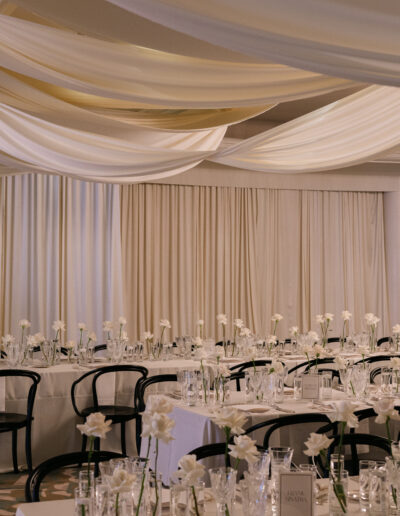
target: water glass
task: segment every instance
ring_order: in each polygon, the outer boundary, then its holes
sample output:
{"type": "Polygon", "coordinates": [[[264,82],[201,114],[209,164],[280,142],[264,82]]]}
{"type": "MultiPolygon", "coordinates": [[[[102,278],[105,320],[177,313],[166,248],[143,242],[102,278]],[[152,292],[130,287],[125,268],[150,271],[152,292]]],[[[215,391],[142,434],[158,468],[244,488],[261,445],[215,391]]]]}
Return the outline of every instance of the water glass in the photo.
{"type": "Polygon", "coordinates": [[[93,470],[89,471],[86,469],[82,469],[84,470],[79,471],[78,480],[78,488],[82,496],[86,496],[93,497],[95,490],[95,483],[94,474],[93,470]]]}
{"type": "Polygon", "coordinates": [[[387,514],[387,499],[386,492],[387,494],[386,477],[386,467],[382,465],[382,466],[373,467],[369,472],[369,514],[379,516],[387,514]]]}
{"type": "Polygon", "coordinates": [[[278,374],[273,373],[275,377],[275,386],[274,397],[274,401],[278,403],[282,403],[284,400],[284,375],[278,374]]]}
{"type": "Polygon", "coordinates": [[[381,376],[380,374],[381,381],[380,390],[381,394],[386,395],[390,395],[391,393],[391,379],[392,373],[390,369],[386,368],[382,368],[381,371],[381,376]]]}
{"type": "Polygon", "coordinates": [[[390,457],[386,457],[385,465],[386,467],[387,495],[387,502],[388,514],[395,515],[400,515],[400,460],[390,457]]]}
{"type": "Polygon", "coordinates": [[[242,500],[242,507],[245,508],[244,512],[251,515],[265,515],[267,510],[268,500],[268,477],[262,474],[245,474],[245,477],[239,483],[242,500]]]}
{"type": "Polygon", "coordinates": [[[295,400],[300,400],[302,397],[302,376],[300,375],[296,375],[293,380],[293,396],[295,400]]]}
{"type": "Polygon", "coordinates": [[[7,363],[10,368],[14,368],[19,364],[20,360],[20,347],[18,342],[11,342],[9,343],[8,343],[6,351],[7,355],[7,363]]]}
{"type": "Polygon", "coordinates": [[[360,506],[362,511],[365,512],[369,509],[369,476],[370,470],[374,468],[376,464],[376,461],[366,460],[359,460],[359,490],[360,506]]]}
{"type": "Polygon", "coordinates": [[[199,480],[194,486],[190,486],[188,490],[187,503],[187,515],[196,515],[196,508],[199,515],[203,515],[205,511],[205,483],[199,480]]]}
{"type": "Polygon", "coordinates": [[[318,486],[316,482],[318,476],[318,472],[317,467],[313,464],[301,464],[298,466],[300,471],[305,472],[309,472],[313,473],[313,485],[314,503],[318,504],[318,501],[317,496],[319,492],[319,490],[318,486]]]}
{"type": "Polygon", "coordinates": [[[182,390],[184,402],[189,406],[195,406],[198,400],[198,378],[197,371],[185,371],[184,373],[183,390],[182,390]]]}
{"type": "Polygon", "coordinates": [[[270,452],[266,451],[264,452],[259,454],[257,461],[248,465],[248,467],[250,475],[256,475],[260,474],[265,476],[267,477],[269,476],[270,464],[270,458],[269,453],[270,452]]]}
{"type": "Polygon", "coordinates": [[[92,516],[93,512],[93,508],[92,499],[90,495],[82,493],[79,487],[74,489],[75,507],[75,513],[74,511],[75,516],[92,516]]]}
{"type": "Polygon", "coordinates": [[[188,495],[189,487],[183,484],[179,483],[177,484],[172,484],[170,487],[170,512],[171,516],[186,516],[188,495]]]}
{"type": "Polygon", "coordinates": [[[332,373],[330,372],[323,372],[320,377],[320,398],[321,400],[325,400],[332,399],[332,373]]]}
{"type": "Polygon", "coordinates": [[[149,472],[148,476],[149,480],[148,486],[149,488],[148,507],[152,516],[161,516],[162,510],[162,479],[161,474],[157,474],[157,475],[153,472],[149,472]]]}
{"type": "Polygon", "coordinates": [[[340,479],[339,476],[339,470],[331,470],[329,480],[329,491],[328,495],[329,501],[329,516],[342,516],[346,511],[342,509],[347,507],[348,503],[348,480],[349,476],[348,471],[340,468],[340,479]],[[338,493],[343,493],[343,498],[339,500],[338,493]]]}
{"type": "Polygon", "coordinates": [[[269,451],[271,466],[271,502],[273,505],[277,505],[279,500],[279,473],[283,471],[290,471],[291,463],[294,450],[289,447],[270,447],[269,451]]]}
{"type": "Polygon", "coordinates": [[[330,459],[330,469],[331,471],[335,471],[339,469],[339,461],[340,463],[340,468],[343,469],[344,469],[344,456],[342,453],[339,458],[339,454],[331,454],[330,459]]]}
{"type": "Polygon", "coordinates": [[[109,496],[109,488],[107,483],[103,483],[101,479],[96,479],[95,484],[95,493],[94,508],[96,516],[108,516],[109,496]]]}
{"type": "Polygon", "coordinates": [[[225,516],[227,513],[232,514],[233,505],[235,496],[236,479],[237,471],[231,468],[222,467],[220,468],[215,468],[209,469],[210,480],[217,507],[217,516],[225,516]]]}

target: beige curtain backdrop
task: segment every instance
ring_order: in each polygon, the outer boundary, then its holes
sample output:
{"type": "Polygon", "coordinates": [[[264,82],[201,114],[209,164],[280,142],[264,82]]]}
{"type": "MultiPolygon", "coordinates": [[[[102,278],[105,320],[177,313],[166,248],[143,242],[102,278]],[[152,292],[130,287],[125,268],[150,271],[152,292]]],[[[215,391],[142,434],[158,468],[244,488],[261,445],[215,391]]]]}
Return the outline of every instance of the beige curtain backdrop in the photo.
{"type": "Polygon", "coordinates": [[[129,334],[136,339],[145,329],[159,334],[159,318],[169,318],[172,324],[171,336],[194,333],[197,318],[204,319],[207,336],[217,335],[215,315],[221,312],[227,313],[229,320],[240,316],[251,329],[262,335],[270,332],[270,315],[276,311],[286,316],[279,327],[279,336],[285,336],[289,326],[297,324],[304,330],[316,328],[314,315],[327,311],[336,314],[333,334],[338,335],[341,328],[340,312],[348,308],[354,315],[350,330],[363,330],[363,317],[366,312],[373,312],[383,319],[378,333],[388,333],[389,323],[385,262],[383,211],[383,194],[377,193],[321,192],[215,187],[178,186],[142,184],[121,187],[122,260],[126,311],[129,317],[129,334]]]}
{"type": "Polygon", "coordinates": [[[55,318],[67,321],[67,333],[63,338],[74,339],[78,337],[77,322],[84,322],[101,337],[102,322],[105,318],[116,319],[122,312],[122,299],[119,191],[115,186],[81,182],[55,176],[37,175],[23,175],[0,178],[0,321],[1,335],[10,332],[18,336],[18,320],[25,317],[32,321],[32,332],[40,331],[50,337],[53,333],[51,326],[55,318]]]}

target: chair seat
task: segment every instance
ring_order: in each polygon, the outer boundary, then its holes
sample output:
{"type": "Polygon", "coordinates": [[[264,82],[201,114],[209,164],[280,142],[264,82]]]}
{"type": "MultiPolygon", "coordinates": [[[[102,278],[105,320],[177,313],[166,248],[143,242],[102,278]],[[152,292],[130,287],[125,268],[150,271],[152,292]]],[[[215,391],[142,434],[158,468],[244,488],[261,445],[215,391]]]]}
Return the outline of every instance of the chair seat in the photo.
{"type": "Polygon", "coordinates": [[[11,430],[13,428],[20,428],[26,425],[27,419],[26,414],[13,413],[7,412],[0,412],[0,431],[4,431],[7,429],[11,430]]]}
{"type": "Polygon", "coordinates": [[[96,407],[87,407],[80,411],[85,418],[92,413],[96,412],[100,412],[105,415],[107,420],[111,419],[113,423],[117,423],[130,420],[136,418],[138,414],[137,410],[130,406],[108,405],[100,405],[96,407]]]}

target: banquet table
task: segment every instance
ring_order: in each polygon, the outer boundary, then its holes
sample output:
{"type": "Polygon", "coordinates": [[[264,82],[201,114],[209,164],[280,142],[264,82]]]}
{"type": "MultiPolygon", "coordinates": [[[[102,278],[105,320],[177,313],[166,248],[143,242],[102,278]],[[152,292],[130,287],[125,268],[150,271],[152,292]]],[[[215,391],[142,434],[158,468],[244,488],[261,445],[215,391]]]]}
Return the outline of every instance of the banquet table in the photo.
{"type": "MultiPolygon", "coordinates": [[[[82,423],[81,419],[77,417],[72,407],[70,389],[73,382],[92,368],[111,364],[107,362],[97,362],[86,367],[79,366],[62,361],[60,364],[45,368],[28,368],[41,374],[41,380],[38,386],[34,408],[34,420],[32,426],[32,451],[34,466],[50,457],[64,453],[80,450],[81,442],[81,434],[76,428],[76,423],[82,423]]],[[[0,384],[0,410],[26,413],[26,398],[27,390],[23,380],[7,377],[0,384]]],[[[116,398],[133,403],[133,390],[130,384],[116,385],[115,375],[107,375],[107,381],[100,382],[100,396],[99,403],[114,403],[116,398]]],[[[174,359],[169,361],[142,361],[134,364],[146,367],[149,371],[149,376],[159,374],[176,373],[177,369],[184,368],[198,368],[198,362],[193,360],[174,359]]],[[[0,471],[8,471],[12,469],[11,439],[11,432],[0,434],[0,446],[3,451],[0,456],[0,471]]],[[[101,448],[120,452],[120,440],[119,425],[115,425],[105,440],[101,448]]],[[[128,453],[132,455],[136,454],[135,435],[135,422],[127,424],[127,439],[128,453]]],[[[18,462],[20,467],[25,464],[24,440],[25,436],[24,430],[19,430],[18,435],[18,462]]],[[[91,402],[91,393],[88,383],[78,393],[78,405],[83,407],[91,402]]],[[[4,363],[0,363],[0,367],[7,367],[4,363]]]]}
{"type": "MultiPolygon", "coordinates": [[[[58,516],[74,516],[74,500],[68,499],[66,500],[60,500],[31,503],[26,503],[19,505],[16,512],[16,516],[54,516],[55,513],[58,516]]],[[[355,516],[360,516],[366,513],[361,511],[359,503],[356,499],[349,499],[347,514],[351,514],[355,516]]],[[[326,497],[325,502],[320,505],[315,505],[315,509],[314,516],[329,516],[329,507],[326,497]]],[[[216,513],[215,501],[211,500],[206,502],[204,516],[214,516],[216,513]]],[[[162,513],[166,516],[170,514],[168,500],[168,490],[163,490],[163,504],[162,513]]],[[[231,516],[241,516],[248,514],[238,501],[236,501],[233,512],[231,516]]],[[[349,484],[349,491],[358,493],[358,482],[356,478],[351,478],[349,484]]],[[[327,480],[317,481],[326,489],[327,480]]],[[[271,505],[269,506],[266,516],[272,515],[271,505]]]]}
{"type": "MultiPolygon", "coordinates": [[[[157,469],[162,475],[164,485],[169,485],[171,476],[178,468],[178,462],[181,457],[198,447],[207,444],[225,441],[224,432],[212,422],[211,417],[217,411],[219,407],[199,406],[187,406],[182,401],[170,397],[174,410],[168,415],[175,421],[175,425],[171,432],[174,439],[167,444],[159,442],[158,462],[157,469]]],[[[295,450],[293,461],[297,464],[308,462],[308,458],[303,454],[304,442],[308,437],[310,432],[316,429],[315,424],[282,427],[272,434],[270,446],[290,446],[295,450]]],[[[280,408],[296,414],[311,413],[324,413],[328,415],[333,413],[335,404],[342,399],[348,399],[343,392],[333,389],[332,400],[314,403],[310,400],[294,400],[290,389],[286,389],[284,402],[278,404],[280,408]]],[[[247,402],[243,392],[233,392],[228,404],[244,412],[248,418],[245,429],[258,423],[289,414],[266,405],[247,402]]],[[[364,420],[360,424],[357,432],[381,434],[385,435],[384,427],[368,420],[364,420]]],[[[204,459],[205,467],[215,467],[223,464],[223,456],[204,459]]],[[[250,436],[262,445],[265,430],[259,429],[250,436]]],[[[144,438],[141,445],[141,456],[146,456],[148,440],[144,438]]],[[[367,408],[371,406],[361,401],[356,403],[356,410],[367,408]]],[[[154,443],[151,443],[150,456],[151,463],[154,468],[154,443]]]]}

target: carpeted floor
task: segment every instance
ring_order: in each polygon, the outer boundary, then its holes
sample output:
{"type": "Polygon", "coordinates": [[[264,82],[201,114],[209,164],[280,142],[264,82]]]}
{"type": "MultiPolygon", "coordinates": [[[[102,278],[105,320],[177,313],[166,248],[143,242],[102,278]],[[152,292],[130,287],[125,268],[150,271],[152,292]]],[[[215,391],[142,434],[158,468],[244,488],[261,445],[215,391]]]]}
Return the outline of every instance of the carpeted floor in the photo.
{"type": "MultiPolygon", "coordinates": [[[[0,474],[0,516],[14,516],[18,505],[25,502],[25,484],[28,476],[27,472],[21,472],[17,474],[11,473],[4,473],[0,474]]],[[[49,500],[71,498],[73,497],[73,490],[77,485],[77,474],[78,468],[66,468],[56,472],[52,475],[47,476],[41,487],[40,498],[42,501],[49,500]]]]}

